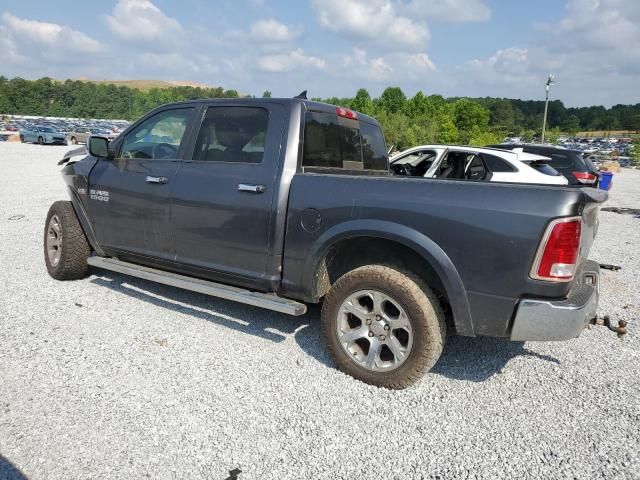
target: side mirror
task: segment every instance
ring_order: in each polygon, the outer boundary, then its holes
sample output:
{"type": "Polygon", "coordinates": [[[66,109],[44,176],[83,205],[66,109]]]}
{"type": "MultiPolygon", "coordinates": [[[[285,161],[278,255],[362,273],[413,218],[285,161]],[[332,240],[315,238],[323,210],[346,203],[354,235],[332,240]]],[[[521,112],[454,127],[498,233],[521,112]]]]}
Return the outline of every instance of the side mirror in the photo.
{"type": "Polygon", "coordinates": [[[109,158],[109,147],[108,149],[109,142],[107,138],[96,136],[90,136],[88,142],[88,146],[89,154],[95,157],[100,158],[109,158]]]}

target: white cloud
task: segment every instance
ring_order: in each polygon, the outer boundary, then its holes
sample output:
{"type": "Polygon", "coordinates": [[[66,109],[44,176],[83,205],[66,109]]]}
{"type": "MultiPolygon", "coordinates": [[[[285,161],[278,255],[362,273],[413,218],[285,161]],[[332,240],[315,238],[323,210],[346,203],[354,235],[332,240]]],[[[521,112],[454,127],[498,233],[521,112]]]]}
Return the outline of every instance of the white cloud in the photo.
{"type": "MultiPolygon", "coordinates": [[[[535,26],[505,41],[501,47],[469,61],[463,48],[437,67],[428,54],[428,22],[484,21],[491,13],[483,0],[311,0],[315,17],[302,19],[294,26],[278,21],[280,11],[263,0],[241,0],[238,4],[251,11],[250,3],[261,4],[257,22],[230,22],[222,10],[235,4],[226,0],[216,7],[222,15],[214,25],[204,22],[183,25],[159,9],[154,0],[120,0],[103,7],[108,38],[98,40],[67,25],[18,18],[14,13],[0,13],[0,74],[37,78],[45,75],[57,78],[147,78],[192,80],[255,94],[267,89],[277,94],[292,95],[307,88],[312,96],[351,95],[361,85],[377,95],[387,85],[399,85],[409,95],[418,90],[446,95],[493,96],[517,98],[544,98],[543,83],[548,73],[555,73],[557,81],[550,95],[568,105],[637,103],[640,72],[640,0],[566,0],[559,2],[555,21],[535,26]],[[318,33],[307,24],[317,21],[322,28],[318,33]],[[305,26],[304,50],[299,36],[305,26]],[[118,62],[107,62],[105,58],[118,58],[118,62]]],[[[494,21],[478,28],[494,29],[500,26],[494,21]]],[[[42,15],[46,15],[48,6],[43,6],[42,15]]]]}
{"type": "Polygon", "coordinates": [[[106,24],[114,35],[124,41],[139,43],[160,43],[164,45],[174,43],[182,39],[183,29],[178,21],[164,13],[149,0],[119,0],[111,14],[106,16],[106,24]]]}
{"type": "Polygon", "coordinates": [[[288,53],[262,56],[258,58],[257,65],[259,69],[268,72],[288,72],[298,68],[307,68],[323,70],[326,66],[326,62],[321,58],[305,54],[302,49],[297,49],[288,53]]]}
{"type": "Polygon", "coordinates": [[[344,56],[342,60],[342,66],[349,71],[349,74],[363,80],[371,80],[375,82],[395,82],[400,78],[413,81],[423,79],[428,74],[436,71],[436,67],[426,53],[392,53],[369,59],[366,51],[359,48],[354,48],[352,54],[344,56]]]}
{"type": "Polygon", "coordinates": [[[312,5],[317,14],[320,25],[327,29],[341,34],[347,37],[376,42],[381,45],[399,46],[417,49],[424,48],[429,38],[429,32],[425,23],[399,15],[396,4],[390,0],[312,0],[312,5]]]}
{"type": "Polygon", "coordinates": [[[527,72],[528,62],[528,49],[513,47],[508,49],[499,50],[494,54],[486,59],[475,59],[470,62],[470,65],[478,69],[478,73],[485,71],[492,71],[502,76],[502,78],[506,78],[510,76],[522,74],[527,72]]]}
{"type": "Polygon", "coordinates": [[[638,84],[640,73],[640,3],[636,0],[569,0],[566,5],[566,14],[559,21],[537,26],[538,36],[526,47],[503,48],[484,59],[476,59],[457,69],[452,78],[459,91],[465,91],[470,95],[489,95],[525,98],[540,98],[543,94],[543,83],[549,73],[555,74],[557,81],[551,91],[552,98],[560,99],[567,105],[601,104],[609,105],[621,102],[638,102],[638,84]]]}
{"type": "Polygon", "coordinates": [[[406,8],[407,13],[420,18],[431,18],[442,21],[456,23],[460,23],[478,21],[487,21],[491,16],[491,10],[486,4],[484,0],[411,0],[406,8]]]}
{"type": "Polygon", "coordinates": [[[64,49],[67,53],[88,54],[97,53],[104,50],[104,46],[99,42],[83,33],[58,24],[18,18],[10,13],[6,12],[1,16],[4,24],[5,43],[8,43],[6,38],[13,38],[12,44],[25,43],[47,51],[54,51],[58,49],[64,49]]]}
{"type": "Polygon", "coordinates": [[[268,19],[266,20],[260,20],[251,25],[249,34],[252,39],[257,41],[272,42],[285,42],[293,40],[299,35],[299,31],[290,28],[274,19],[268,19]]]}
{"type": "Polygon", "coordinates": [[[570,0],[567,5],[567,15],[560,21],[553,24],[542,25],[540,28],[545,40],[544,44],[551,52],[570,52],[603,55],[606,60],[613,60],[620,65],[638,64],[640,59],[640,3],[636,0],[570,0]]]}
{"type": "Polygon", "coordinates": [[[19,54],[17,47],[6,31],[4,27],[0,26],[0,64],[9,65],[19,65],[25,63],[28,59],[19,54]]]}

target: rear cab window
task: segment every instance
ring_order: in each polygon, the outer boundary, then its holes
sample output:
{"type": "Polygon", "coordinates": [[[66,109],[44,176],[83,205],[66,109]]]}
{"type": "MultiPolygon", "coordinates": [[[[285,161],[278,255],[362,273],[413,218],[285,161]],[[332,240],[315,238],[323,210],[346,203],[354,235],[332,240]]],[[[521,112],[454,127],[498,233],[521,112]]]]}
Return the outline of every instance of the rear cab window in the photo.
{"type": "Polygon", "coordinates": [[[368,123],[364,121],[348,118],[325,112],[308,111],[305,115],[304,140],[302,164],[303,172],[330,173],[388,175],[388,157],[383,135],[379,126],[368,123]]]}

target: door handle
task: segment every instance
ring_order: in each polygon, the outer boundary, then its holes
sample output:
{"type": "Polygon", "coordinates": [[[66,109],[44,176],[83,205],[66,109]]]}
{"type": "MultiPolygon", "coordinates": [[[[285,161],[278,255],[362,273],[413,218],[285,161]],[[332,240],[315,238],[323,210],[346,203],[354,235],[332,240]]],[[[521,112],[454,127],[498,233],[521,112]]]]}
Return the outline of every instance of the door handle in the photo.
{"type": "Polygon", "coordinates": [[[165,184],[168,182],[168,178],[163,176],[148,176],[146,177],[146,181],[147,183],[160,184],[165,184]]]}
{"type": "Polygon", "coordinates": [[[247,184],[246,184],[242,183],[238,185],[238,190],[241,191],[255,193],[263,193],[267,190],[265,185],[247,184]]]}

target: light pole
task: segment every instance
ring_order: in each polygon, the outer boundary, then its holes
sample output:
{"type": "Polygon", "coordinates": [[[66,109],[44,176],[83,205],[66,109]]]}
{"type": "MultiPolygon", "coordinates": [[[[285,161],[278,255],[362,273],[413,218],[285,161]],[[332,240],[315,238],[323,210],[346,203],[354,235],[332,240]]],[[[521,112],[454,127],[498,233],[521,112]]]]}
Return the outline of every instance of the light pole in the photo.
{"type": "Polygon", "coordinates": [[[544,144],[545,142],[545,135],[547,115],[548,108],[549,92],[550,86],[554,84],[554,76],[550,73],[545,84],[546,95],[543,122],[542,132],[541,139],[541,143],[544,144]]]}

